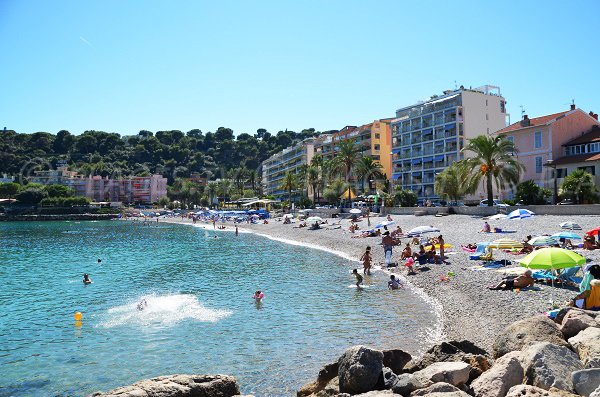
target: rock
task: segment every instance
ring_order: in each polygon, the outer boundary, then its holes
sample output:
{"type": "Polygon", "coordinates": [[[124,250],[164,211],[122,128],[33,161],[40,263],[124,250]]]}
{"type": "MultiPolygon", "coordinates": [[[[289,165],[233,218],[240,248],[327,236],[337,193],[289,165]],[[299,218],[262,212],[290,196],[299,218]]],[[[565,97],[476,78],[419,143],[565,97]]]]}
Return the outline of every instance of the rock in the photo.
{"type": "Polygon", "coordinates": [[[338,396],[340,393],[339,388],[338,377],[335,377],[327,383],[327,385],[321,390],[315,394],[310,396],[321,397],[331,397],[338,396]]]}
{"type": "Polygon", "coordinates": [[[469,364],[462,362],[438,362],[440,363],[435,363],[422,370],[418,371],[413,374],[416,378],[427,380],[434,382],[443,382],[448,383],[454,386],[459,386],[464,384],[468,381],[471,368],[469,364]]]}
{"type": "Polygon", "coordinates": [[[574,386],[574,390],[579,394],[585,396],[589,396],[599,388],[600,384],[600,368],[595,368],[593,369],[587,369],[576,371],[572,373],[572,382],[574,386]]]}
{"type": "Polygon", "coordinates": [[[193,397],[197,396],[216,397],[232,397],[240,394],[239,388],[234,377],[223,375],[170,375],[168,376],[163,376],[137,382],[132,385],[118,388],[106,393],[95,394],[95,396],[102,397],[144,397],[148,396],[157,397],[193,397]]]}
{"type": "Polygon", "coordinates": [[[338,375],[338,370],[339,366],[337,362],[325,365],[319,372],[315,381],[309,383],[304,385],[297,392],[297,397],[301,397],[308,396],[312,394],[316,393],[324,389],[328,382],[330,381],[338,375]]]}
{"type": "Polygon", "coordinates": [[[522,363],[524,370],[526,384],[536,386],[546,390],[552,387],[571,392],[573,391],[573,384],[571,378],[571,373],[584,368],[577,355],[569,349],[565,347],[556,345],[546,342],[542,342],[533,345],[524,350],[522,363]]]}
{"type": "Polygon", "coordinates": [[[535,386],[527,385],[518,385],[511,388],[506,396],[507,397],[577,397],[572,394],[565,391],[554,388],[547,390],[535,386]]]}
{"type": "Polygon", "coordinates": [[[426,397],[470,397],[470,395],[464,392],[459,390],[460,391],[450,392],[436,392],[427,394],[426,397]]]}
{"type": "Polygon", "coordinates": [[[595,391],[591,393],[589,397],[600,397],[600,386],[598,386],[598,387],[595,391]]]}
{"type": "Polygon", "coordinates": [[[354,396],[357,397],[402,397],[401,395],[393,393],[391,390],[383,390],[381,391],[373,391],[356,395],[354,396]]]}
{"type": "Polygon", "coordinates": [[[450,384],[443,382],[437,382],[425,388],[417,390],[411,393],[409,397],[422,396],[427,396],[431,393],[440,393],[457,392],[455,391],[461,392],[461,390],[454,386],[450,384]]]}
{"type": "Polygon", "coordinates": [[[498,359],[491,368],[471,383],[471,387],[476,397],[504,397],[511,387],[522,383],[524,378],[524,371],[521,362],[521,352],[510,352],[498,359]]]}
{"type": "Polygon", "coordinates": [[[342,393],[356,394],[363,393],[373,390],[378,381],[383,368],[383,354],[381,351],[370,349],[364,346],[355,346],[348,349],[339,360],[339,388],[342,393]]]}
{"type": "Polygon", "coordinates": [[[562,397],[579,397],[578,395],[562,390],[558,389],[554,387],[552,387],[547,391],[549,392],[551,396],[562,397]]]}
{"type": "Polygon", "coordinates": [[[600,328],[592,327],[588,327],[573,337],[568,340],[569,344],[573,347],[574,351],[577,353],[585,368],[600,368],[600,328]]]}
{"type": "Polygon", "coordinates": [[[485,350],[478,347],[468,340],[456,341],[443,342],[430,348],[420,359],[409,363],[404,369],[408,372],[415,372],[421,370],[434,363],[439,362],[453,362],[462,361],[468,363],[472,367],[469,380],[472,380],[476,378],[483,372],[489,369],[490,365],[486,356],[488,354],[485,350]]]}
{"type": "Polygon", "coordinates": [[[562,324],[564,317],[568,313],[571,311],[578,311],[588,315],[589,316],[593,318],[598,318],[598,312],[593,311],[589,310],[586,310],[574,307],[568,307],[560,310],[557,314],[554,320],[557,324],[562,324]]]}
{"type": "Polygon", "coordinates": [[[566,339],[570,338],[575,336],[581,331],[589,327],[596,327],[597,324],[594,318],[582,311],[576,310],[570,310],[564,317],[562,322],[561,331],[566,339]]]}
{"type": "Polygon", "coordinates": [[[408,396],[412,392],[419,389],[427,387],[433,383],[432,381],[415,377],[413,374],[401,374],[397,376],[396,383],[392,387],[393,392],[404,396],[408,396]]]}
{"type": "Polygon", "coordinates": [[[387,390],[391,389],[393,385],[397,382],[397,376],[389,367],[384,367],[377,383],[375,387],[376,390],[387,390]]]}
{"type": "Polygon", "coordinates": [[[504,331],[495,339],[493,346],[494,358],[498,358],[512,351],[522,350],[529,346],[538,342],[548,342],[560,346],[569,347],[558,327],[553,321],[544,316],[539,315],[515,322],[506,327],[504,331]]]}
{"type": "Polygon", "coordinates": [[[383,365],[389,368],[396,374],[400,374],[403,370],[407,363],[411,361],[412,357],[410,354],[399,349],[395,349],[391,350],[383,350],[383,365]]]}

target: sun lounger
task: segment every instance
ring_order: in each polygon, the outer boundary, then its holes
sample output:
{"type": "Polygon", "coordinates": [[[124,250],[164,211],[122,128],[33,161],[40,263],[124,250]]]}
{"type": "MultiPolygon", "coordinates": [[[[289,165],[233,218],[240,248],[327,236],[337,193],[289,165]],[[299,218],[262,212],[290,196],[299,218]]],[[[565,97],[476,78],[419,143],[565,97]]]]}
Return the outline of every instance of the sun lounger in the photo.
{"type": "Polygon", "coordinates": [[[572,283],[577,284],[580,278],[575,276],[580,269],[580,266],[564,269],[557,277],[549,270],[541,271],[537,271],[532,274],[532,277],[537,280],[548,280],[562,283],[567,284],[572,283]]]}
{"type": "Polygon", "coordinates": [[[480,260],[481,258],[485,253],[486,249],[489,244],[489,242],[482,242],[477,244],[477,248],[475,252],[469,257],[472,260],[480,260]]]}

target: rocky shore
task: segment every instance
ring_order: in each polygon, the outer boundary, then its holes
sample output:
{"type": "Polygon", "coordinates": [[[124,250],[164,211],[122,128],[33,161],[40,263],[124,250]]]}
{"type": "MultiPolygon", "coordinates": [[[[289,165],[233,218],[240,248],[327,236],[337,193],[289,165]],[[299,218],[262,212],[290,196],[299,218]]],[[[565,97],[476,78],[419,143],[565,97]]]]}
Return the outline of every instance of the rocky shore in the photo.
{"type": "MultiPolygon", "coordinates": [[[[419,358],[414,358],[408,353],[401,350],[380,351],[362,345],[348,348],[337,361],[324,366],[319,372],[316,379],[302,387],[297,393],[297,397],[415,397],[419,396],[442,397],[568,397],[576,396],[600,397],[600,313],[576,309],[563,309],[554,321],[540,315],[518,321],[505,328],[494,340],[492,354],[468,341],[446,341],[435,345],[419,358]]],[[[223,375],[172,375],[143,381],[105,393],[94,393],[92,397],[228,397],[239,396],[239,387],[234,378],[223,375]]]]}

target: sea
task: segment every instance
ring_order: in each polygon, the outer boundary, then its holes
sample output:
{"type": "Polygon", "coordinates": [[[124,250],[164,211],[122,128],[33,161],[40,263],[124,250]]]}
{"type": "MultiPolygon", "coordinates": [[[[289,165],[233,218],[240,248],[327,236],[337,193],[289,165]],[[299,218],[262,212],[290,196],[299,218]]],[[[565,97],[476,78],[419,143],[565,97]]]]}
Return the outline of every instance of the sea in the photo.
{"type": "Polygon", "coordinates": [[[351,272],[359,263],[331,253],[273,240],[254,234],[207,230],[187,225],[117,221],[0,222],[0,396],[85,396],[96,391],[105,391],[156,376],[180,373],[193,374],[227,374],[237,377],[242,393],[260,396],[293,396],[302,385],[314,379],[322,366],[335,360],[350,346],[362,344],[381,349],[399,348],[415,354],[424,350],[439,332],[439,319],[432,305],[415,290],[409,287],[394,291],[387,290],[387,274],[379,269],[365,279],[365,289],[356,289],[351,272]],[[266,297],[258,305],[253,298],[255,290],[262,290],[266,297]],[[94,283],[85,286],[82,281],[85,272],[94,283]],[[81,321],[75,321],[75,313],[81,313],[81,321]]]}

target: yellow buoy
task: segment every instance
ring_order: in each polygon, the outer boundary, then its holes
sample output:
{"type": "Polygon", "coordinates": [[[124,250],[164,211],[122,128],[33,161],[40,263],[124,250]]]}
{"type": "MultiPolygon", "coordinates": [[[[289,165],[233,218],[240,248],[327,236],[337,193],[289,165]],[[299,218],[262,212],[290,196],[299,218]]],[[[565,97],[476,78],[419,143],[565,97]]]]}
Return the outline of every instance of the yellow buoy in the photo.
{"type": "Polygon", "coordinates": [[[81,321],[83,316],[81,312],[76,312],[75,311],[74,316],[75,321],[81,321]]]}

